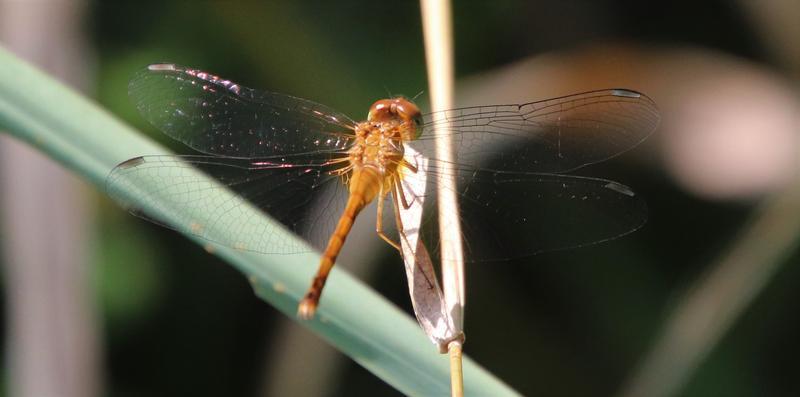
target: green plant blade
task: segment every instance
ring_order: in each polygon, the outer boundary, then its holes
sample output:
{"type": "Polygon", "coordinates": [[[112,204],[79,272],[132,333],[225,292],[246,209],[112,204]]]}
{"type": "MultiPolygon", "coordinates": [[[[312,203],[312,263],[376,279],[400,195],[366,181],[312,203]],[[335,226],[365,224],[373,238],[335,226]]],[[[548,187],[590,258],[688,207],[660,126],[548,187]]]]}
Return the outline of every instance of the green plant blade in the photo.
{"type": "MultiPolygon", "coordinates": [[[[0,64],[3,68],[0,78],[0,127],[36,148],[102,189],[107,176],[113,167],[124,160],[146,154],[167,154],[166,149],[154,143],[87,99],[0,48],[0,64]]],[[[317,320],[302,323],[360,364],[402,392],[409,395],[450,395],[448,356],[438,354],[413,320],[369,288],[339,269],[333,269],[317,320]]],[[[257,295],[292,318],[319,259],[315,254],[266,256],[216,246],[214,252],[248,277],[257,295]]],[[[468,395],[491,396],[518,395],[515,391],[467,358],[464,363],[465,389],[468,395]]],[[[279,225],[261,215],[257,225],[274,229],[276,233],[286,233],[279,225]]],[[[165,210],[162,215],[168,217],[177,215],[165,210]]],[[[131,191],[131,199],[136,199],[136,191],[131,191]]],[[[208,244],[205,240],[195,240],[200,244],[208,244]]],[[[296,238],[288,233],[285,239],[296,238]]],[[[177,222],[181,219],[168,219],[177,222]]]]}

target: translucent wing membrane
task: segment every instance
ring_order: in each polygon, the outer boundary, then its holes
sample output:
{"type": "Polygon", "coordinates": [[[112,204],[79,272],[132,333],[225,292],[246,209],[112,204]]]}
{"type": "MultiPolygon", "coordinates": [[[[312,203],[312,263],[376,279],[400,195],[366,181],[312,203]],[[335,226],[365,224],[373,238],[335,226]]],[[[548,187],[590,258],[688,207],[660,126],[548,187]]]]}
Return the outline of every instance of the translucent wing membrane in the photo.
{"type": "Polygon", "coordinates": [[[583,246],[620,237],[641,227],[646,222],[647,212],[645,202],[626,186],[607,180],[560,174],[613,157],[633,148],[651,134],[659,122],[659,113],[652,100],[637,92],[619,89],[609,89],[589,92],[519,105],[495,105],[448,110],[424,116],[423,137],[408,144],[429,158],[429,192],[436,192],[435,187],[445,176],[455,177],[463,218],[464,241],[471,251],[467,257],[476,260],[506,259],[549,251],[583,246]],[[436,158],[434,129],[452,138],[456,161],[448,165],[436,158]]]}
{"type": "MultiPolygon", "coordinates": [[[[237,249],[270,254],[290,254],[323,249],[345,205],[347,190],[340,177],[330,174],[338,167],[309,161],[291,164],[206,156],[145,156],[132,159],[116,167],[108,177],[107,185],[110,196],[132,213],[155,223],[237,249]],[[251,222],[262,213],[266,213],[310,243],[310,247],[283,240],[270,230],[253,228],[251,222]],[[179,224],[162,221],[167,212],[178,212],[179,224]],[[223,201],[216,194],[221,189],[230,189],[235,195],[223,201]],[[127,195],[136,190],[137,206],[127,195]],[[209,182],[207,176],[219,182],[209,182]]],[[[607,180],[566,175],[528,175],[480,171],[472,174],[458,173],[458,191],[464,220],[462,224],[469,259],[475,261],[507,259],[547,251],[587,245],[619,237],[639,228],[647,218],[644,201],[623,185],[607,180]]],[[[429,173],[432,189],[441,175],[434,171],[429,173]]],[[[433,209],[433,195],[426,199],[429,209],[433,209]]],[[[385,211],[386,226],[394,221],[385,211]]],[[[432,245],[439,240],[431,238],[425,241],[432,245]]],[[[437,230],[428,224],[427,230],[437,230]]]]}
{"type": "Polygon", "coordinates": [[[621,89],[606,89],[518,105],[498,105],[462,108],[424,115],[423,137],[410,144],[427,156],[435,159],[433,129],[452,137],[457,158],[456,168],[471,170],[482,167],[487,160],[496,160],[497,170],[530,173],[559,173],[571,171],[586,165],[602,161],[629,150],[644,140],[653,132],[659,121],[659,114],[652,100],[640,93],[621,89]]]}
{"type": "MultiPolygon", "coordinates": [[[[144,117],[166,134],[209,156],[143,156],[121,163],[108,177],[107,188],[112,197],[137,215],[157,223],[234,248],[272,254],[291,254],[324,247],[345,205],[348,192],[340,171],[350,166],[346,153],[355,143],[353,120],[322,105],[290,96],[253,90],[201,71],[170,64],[158,64],[141,71],[130,83],[129,94],[144,117]],[[264,212],[309,242],[310,246],[288,241],[253,220],[264,212]],[[181,220],[167,223],[164,218],[181,220]]],[[[469,259],[506,259],[551,250],[585,245],[618,237],[639,228],[647,218],[644,202],[628,188],[612,181],[561,174],[615,156],[636,146],[654,130],[660,118],[650,98],[632,91],[612,88],[519,105],[495,105],[449,110],[424,116],[423,134],[418,140],[405,143],[429,158],[427,198],[432,198],[442,177],[455,176],[463,215],[462,225],[469,259]],[[453,137],[457,161],[447,165],[435,157],[433,129],[453,137]]],[[[387,230],[394,221],[393,210],[384,210],[387,230]]],[[[438,240],[427,238],[427,245],[435,245],[438,240]]]]}
{"type": "Polygon", "coordinates": [[[254,90],[205,72],[172,64],[154,64],[139,72],[129,84],[129,95],[142,115],[151,123],[168,135],[196,150],[208,154],[247,158],[278,157],[310,153],[341,152],[351,145],[354,122],[346,116],[314,102],[281,94],[254,90]]]}
{"type": "MultiPolygon", "coordinates": [[[[579,247],[613,239],[629,233],[641,227],[647,219],[647,210],[645,201],[624,185],[609,180],[569,175],[504,173],[482,170],[471,174],[459,173],[457,178],[459,203],[463,219],[461,223],[468,261],[483,261],[502,260],[556,250],[579,247]]],[[[435,237],[426,241],[439,241],[435,237]]]]}
{"type": "Polygon", "coordinates": [[[144,156],[129,160],[116,167],[108,176],[107,187],[110,196],[135,215],[167,227],[237,249],[272,254],[289,254],[310,251],[309,246],[296,244],[278,237],[278,233],[262,228],[254,221],[262,212],[281,222],[286,228],[306,239],[312,248],[321,249],[334,228],[347,197],[346,189],[337,176],[330,174],[337,166],[311,159],[299,159],[294,163],[276,163],[268,161],[204,156],[144,156]],[[308,210],[314,200],[321,200],[334,208],[313,215],[308,210]],[[166,213],[176,214],[180,222],[170,223],[164,221],[166,213]],[[219,194],[221,189],[230,189],[235,195],[219,194]]]}

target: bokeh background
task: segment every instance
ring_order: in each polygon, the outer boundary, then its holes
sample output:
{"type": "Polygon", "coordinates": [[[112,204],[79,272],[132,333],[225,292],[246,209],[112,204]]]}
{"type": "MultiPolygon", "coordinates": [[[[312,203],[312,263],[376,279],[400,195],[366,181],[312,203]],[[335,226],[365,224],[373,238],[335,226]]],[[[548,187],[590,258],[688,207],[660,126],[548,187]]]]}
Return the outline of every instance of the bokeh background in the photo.
{"type": "MultiPolygon", "coordinates": [[[[678,2],[542,1],[458,2],[453,6],[459,103],[464,105],[527,101],[605,87],[626,87],[647,93],[662,110],[662,124],[656,134],[637,150],[580,173],[601,176],[630,185],[647,200],[651,218],[641,231],[609,243],[488,266],[471,265],[467,270],[466,353],[524,395],[571,396],[624,395],[739,396],[800,394],[798,377],[800,276],[796,246],[800,157],[800,4],[791,0],[678,2]]],[[[244,276],[179,235],[127,215],[97,190],[21,144],[4,137],[0,142],[0,210],[3,276],[3,391],[4,395],[147,396],[399,395],[396,391],[254,296],[244,276]]],[[[130,1],[0,0],[0,44],[88,95],[122,119],[174,150],[187,151],[147,125],[127,99],[127,81],[142,66],[162,60],[200,67],[245,84],[319,101],[359,119],[373,101],[390,93],[412,96],[427,89],[419,7],[416,2],[130,1]]],[[[395,253],[385,247],[343,255],[342,264],[399,306],[410,312],[404,270],[395,253]]],[[[367,229],[355,244],[381,247],[367,229]]]]}

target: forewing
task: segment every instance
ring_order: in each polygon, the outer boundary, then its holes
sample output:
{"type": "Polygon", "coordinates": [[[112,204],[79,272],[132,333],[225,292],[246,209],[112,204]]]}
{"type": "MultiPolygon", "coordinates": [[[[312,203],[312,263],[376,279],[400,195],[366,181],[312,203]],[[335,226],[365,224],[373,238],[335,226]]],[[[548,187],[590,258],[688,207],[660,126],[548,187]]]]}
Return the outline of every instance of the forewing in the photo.
{"type": "Polygon", "coordinates": [[[566,172],[613,157],[636,146],[651,134],[659,122],[659,114],[653,100],[635,91],[620,89],[606,89],[518,105],[498,105],[462,108],[424,115],[423,136],[410,144],[431,158],[434,166],[438,163],[434,147],[434,130],[451,137],[457,159],[453,167],[465,170],[481,168],[486,161],[492,160],[496,170],[509,172],[558,173],[566,172]]]}
{"type": "Polygon", "coordinates": [[[312,152],[342,152],[352,144],[354,123],[350,118],[329,108],[311,101],[282,94],[251,89],[203,71],[172,64],[154,64],[138,73],[129,83],[129,94],[136,107],[148,121],[168,135],[196,150],[207,154],[246,158],[280,157],[306,154],[312,152]]]}
{"type": "Polygon", "coordinates": [[[275,163],[265,160],[254,160],[207,156],[138,156],[118,165],[107,178],[107,189],[110,196],[133,214],[158,224],[220,244],[237,249],[269,254],[291,254],[322,248],[344,206],[346,191],[332,173],[337,167],[320,161],[298,159],[292,163],[275,163]],[[284,238],[258,220],[265,213],[279,221],[284,227],[307,240],[311,246],[284,238]],[[308,211],[313,200],[324,200],[329,211],[313,214],[308,211]],[[166,220],[166,214],[171,214],[170,219],[181,219],[177,223],[166,220]]]}

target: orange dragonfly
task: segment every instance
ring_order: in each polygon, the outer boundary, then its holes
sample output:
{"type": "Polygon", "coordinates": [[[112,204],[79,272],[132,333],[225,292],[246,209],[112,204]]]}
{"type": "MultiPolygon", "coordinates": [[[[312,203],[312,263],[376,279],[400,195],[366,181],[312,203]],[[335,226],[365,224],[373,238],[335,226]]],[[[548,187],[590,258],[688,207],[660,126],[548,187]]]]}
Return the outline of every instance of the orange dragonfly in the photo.
{"type": "Polygon", "coordinates": [[[318,271],[298,310],[299,317],[313,317],[328,275],[359,212],[372,201],[377,201],[377,235],[399,250],[399,244],[383,231],[385,198],[391,195],[396,231],[403,232],[399,211],[415,198],[407,197],[399,183],[405,174],[418,172],[414,163],[404,156],[408,146],[428,158],[427,179],[430,186],[446,177],[455,179],[461,208],[470,216],[463,226],[470,259],[503,260],[560,248],[576,247],[616,238],[639,228],[647,218],[643,200],[628,187],[609,180],[565,174],[587,165],[603,161],[633,148],[650,135],[660,119],[652,99],[627,89],[604,89],[522,104],[479,106],[448,110],[435,114],[422,114],[416,105],[402,97],[378,100],[370,107],[366,121],[359,122],[316,102],[277,93],[251,89],[207,72],[173,64],[153,64],[136,75],[129,84],[129,94],[142,116],[163,132],[202,154],[141,156],[119,164],[108,177],[107,189],[111,196],[136,215],[162,225],[230,247],[267,254],[290,254],[308,251],[309,246],[288,241],[269,232],[243,233],[254,207],[277,220],[322,253],[318,271]],[[193,212],[193,221],[181,224],[169,223],[143,209],[157,203],[193,212]],[[446,164],[435,156],[432,130],[451,136],[458,162],[446,164]],[[229,202],[211,202],[203,197],[223,185],[236,194],[229,202]],[[138,206],[124,192],[145,182],[152,187],[140,191],[137,202],[151,205],[138,206]],[[177,171],[189,167],[214,178],[220,185],[209,185],[206,179],[177,171]],[[226,234],[210,234],[208,225],[223,226],[226,234]]]}

